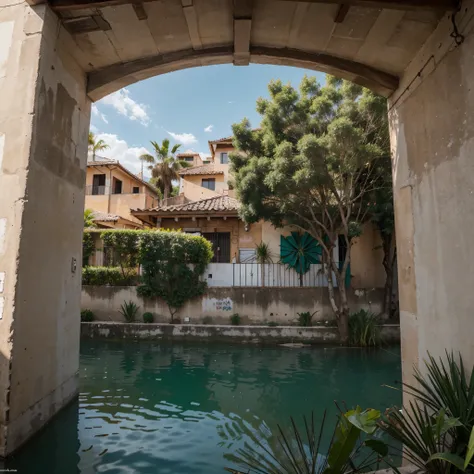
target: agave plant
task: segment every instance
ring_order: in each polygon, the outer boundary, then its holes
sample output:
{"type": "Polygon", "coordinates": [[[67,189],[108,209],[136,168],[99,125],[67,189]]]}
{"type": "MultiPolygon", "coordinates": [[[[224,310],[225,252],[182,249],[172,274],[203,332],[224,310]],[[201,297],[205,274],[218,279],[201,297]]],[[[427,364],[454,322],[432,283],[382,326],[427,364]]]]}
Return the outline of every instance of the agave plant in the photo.
{"type": "Polygon", "coordinates": [[[120,312],[124,318],[126,322],[131,323],[135,321],[138,313],[139,307],[140,306],[136,305],[133,301],[124,301],[124,302],[121,306],[120,312]]]}
{"type": "MultiPolygon", "coordinates": [[[[275,437],[254,433],[250,434],[252,445],[246,443],[245,448],[239,450],[235,456],[228,456],[232,461],[244,468],[246,473],[273,474],[340,474],[376,468],[382,457],[388,453],[388,447],[384,442],[374,436],[377,429],[377,422],[381,416],[379,411],[373,409],[363,410],[359,406],[355,409],[339,415],[338,421],[333,431],[329,447],[325,454],[321,453],[324,436],[326,429],[326,411],[324,413],[321,425],[316,429],[313,414],[310,420],[304,417],[304,431],[300,432],[293,418],[291,418],[291,428],[285,431],[278,425],[279,436],[275,437]],[[363,450],[365,455],[360,456],[363,450]]],[[[227,468],[226,470],[234,474],[243,474],[235,469],[227,468]]]]}
{"type": "Polygon", "coordinates": [[[256,246],[256,260],[258,264],[261,264],[261,276],[262,286],[265,286],[265,265],[268,264],[273,263],[272,253],[269,244],[262,242],[256,246]]]}
{"type": "Polygon", "coordinates": [[[473,471],[471,461],[474,455],[474,367],[468,376],[461,356],[456,360],[453,354],[448,353],[446,362],[441,359],[437,360],[430,355],[425,364],[425,376],[417,368],[413,369],[416,385],[404,384],[404,392],[414,399],[403,410],[393,409],[389,411],[381,426],[391,437],[403,443],[406,449],[404,453],[407,459],[422,471],[435,474],[442,474],[454,472],[473,471]]]}

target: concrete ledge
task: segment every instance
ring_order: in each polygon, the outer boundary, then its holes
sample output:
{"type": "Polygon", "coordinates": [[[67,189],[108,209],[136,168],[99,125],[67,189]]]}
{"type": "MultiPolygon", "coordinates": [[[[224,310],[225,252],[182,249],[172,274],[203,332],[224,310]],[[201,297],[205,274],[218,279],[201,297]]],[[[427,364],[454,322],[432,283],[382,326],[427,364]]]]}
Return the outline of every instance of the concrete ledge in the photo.
{"type": "MultiPolygon", "coordinates": [[[[202,341],[210,342],[221,341],[240,343],[278,344],[285,343],[328,344],[339,345],[339,336],[337,328],[320,326],[314,327],[279,326],[280,327],[257,326],[205,325],[180,325],[106,322],[92,322],[90,323],[81,323],[81,336],[87,338],[157,340],[202,341]]],[[[387,343],[395,343],[400,341],[399,325],[383,325],[382,330],[382,336],[387,343]]]]}

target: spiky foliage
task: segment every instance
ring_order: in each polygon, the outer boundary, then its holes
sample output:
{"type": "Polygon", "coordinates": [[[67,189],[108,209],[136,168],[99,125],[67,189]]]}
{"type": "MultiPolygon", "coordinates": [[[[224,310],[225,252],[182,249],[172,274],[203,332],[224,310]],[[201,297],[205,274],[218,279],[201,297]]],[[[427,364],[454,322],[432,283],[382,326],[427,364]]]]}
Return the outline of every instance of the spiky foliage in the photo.
{"type": "Polygon", "coordinates": [[[170,140],[164,139],[161,144],[155,141],[150,142],[153,148],[154,155],[148,154],[144,154],[139,157],[143,162],[148,163],[148,167],[151,171],[152,177],[151,181],[153,185],[161,190],[163,194],[163,199],[167,199],[170,195],[174,181],[179,180],[179,171],[183,168],[190,167],[189,163],[179,159],[175,156],[181,145],[177,144],[170,148],[170,140]]]}
{"type": "Polygon", "coordinates": [[[378,346],[381,342],[380,328],[379,323],[379,318],[374,314],[365,310],[361,310],[350,315],[349,324],[349,341],[351,345],[361,347],[378,346]]]}
{"type": "Polygon", "coordinates": [[[328,76],[327,84],[322,88],[314,78],[304,77],[298,90],[279,81],[271,81],[268,87],[270,99],[258,99],[257,110],[262,117],[260,128],[254,131],[247,119],[233,125],[234,143],[238,152],[231,154],[231,167],[235,180],[237,193],[242,203],[241,214],[244,220],[251,223],[264,219],[276,226],[290,224],[311,235],[322,248],[322,261],[328,284],[329,298],[338,323],[342,341],[347,343],[349,310],[345,286],[346,272],[350,262],[350,240],[360,234],[361,225],[369,216],[363,197],[383,185],[377,172],[379,160],[389,155],[389,140],[386,107],[386,100],[357,85],[328,76]],[[347,249],[344,262],[336,262],[333,251],[339,235],[344,237],[347,249]],[[336,299],[334,289],[337,283],[341,297],[336,299]]]}
{"type": "Polygon", "coordinates": [[[124,302],[121,306],[120,312],[124,318],[126,322],[130,323],[135,322],[139,309],[138,305],[132,301],[124,301],[124,302]]]}
{"type": "MultiPolygon", "coordinates": [[[[340,474],[347,472],[356,472],[375,467],[381,456],[387,455],[387,445],[374,437],[377,427],[376,423],[380,416],[380,411],[370,409],[363,411],[358,406],[356,409],[340,414],[337,424],[333,430],[330,444],[327,450],[323,455],[323,442],[326,431],[326,413],[324,413],[321,425],[317,429],[313,414],[310,419],[304,418],[304,430],[300,429],[291,417],[291,429],[285,430],[278,426],[278,436],[269,435],[259,432],[253,432],[249,434],[252,444],[247,443],[244,448],[239,450],[235,456],[228,456],[229,459],[247,470],[244,472],[264,474],[340,474]],[[368,448],[368,455],[361,459],[360,454],[363,447],[368,448]]],[[[226,469],[232,474],[241,474],[233,469],[226,469]]]]}
{"type": "Polygon", "coordinates": [[[89,131],[88,140],[88,146],[89,150],[92,154],[94,160],[97,153],[98,152],[103,151],[111,147],[103,140],[102,139],[98,140],[93,132],[89,131]]]}
{"type": "Polygon", "coordinates": [[[404,392],[414,399],[401,410],[395,408],[389,411],[382,427],[391,437],[403,443],[406,449],[405,454],[409,460],[424,472],[436,474],[464,471],[472,471],[473,467],[470,463],[474,453],[474,367],[467,371],[461,356],[457,361],[452,353],[446,353],[446,360],[436,359],[430,355],[425,364],[424,373],[414,367],[415,384],[404,384],[404,392]]]}

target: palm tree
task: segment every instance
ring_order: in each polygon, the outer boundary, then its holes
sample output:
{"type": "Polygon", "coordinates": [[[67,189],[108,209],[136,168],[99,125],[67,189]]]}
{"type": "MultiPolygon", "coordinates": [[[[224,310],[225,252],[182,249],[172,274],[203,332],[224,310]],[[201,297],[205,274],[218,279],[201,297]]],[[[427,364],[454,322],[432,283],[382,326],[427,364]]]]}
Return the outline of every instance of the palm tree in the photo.
{"type": "Polygon", "coordinates": [[[102,139],[98,140],[97,141],[96,137],[93,132],[89,131],[88,142],[88,147],[90,152],[91,150],[92,154],[92,160],[95,161],[96,152],[105,150],[106,149],[110,148],[108,144],[103,140],[102,139]]]}
{"type": "Polygon", "coordinates": [[[178,159],[175,155],[181,145],[177,144],[170,149],[170,142],[168,139],[164,139],[161,144],[151,140],[154,152],[154,156],[150,154],[143,154],[138,158],[149,165],[148,167],[151,171],[152,177],[151,181],[155,187],[162,189],[163,193],[163,199],[167,199],[170,195],[173,181],[179,180],[179,171],[183,168],[189,167],[191,165],[183,160],[178,159]]]}
{"type": "Polygon", "coordinates": [[[91,228],[95,227],[94,216],[94,211],[91,209],[85,209],[84,212],[84,228],[91,228]]]}

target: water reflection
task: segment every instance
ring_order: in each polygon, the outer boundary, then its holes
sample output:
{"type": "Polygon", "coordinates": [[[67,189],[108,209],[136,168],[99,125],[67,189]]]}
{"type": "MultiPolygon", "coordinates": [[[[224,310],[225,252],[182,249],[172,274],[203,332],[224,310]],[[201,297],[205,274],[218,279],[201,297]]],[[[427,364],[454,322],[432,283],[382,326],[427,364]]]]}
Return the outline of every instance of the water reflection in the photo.
{"type": "Polygon", "coordinates": [[[69,406],[37,437],[7,463],[6,467],[29,473],[141,473],[206,474],[223,473],[223,467],[230,463],[223,457],[242,447],[253,430],[263,429],[270,433],[276,429],[277,423],[286,424],[290,415],[298,419],[314,410],[317,420],[326,406],[334,416],[333,400],[344,400],[349,406],[358,403],[365,407],[384,408],[400,401],[398,393],[382,387],[400,378],[400,354],[384,350],[364,351],[353,349],[295,349],[213,345],[162,345],[126,342],[118,343],[87,341],[81,347],[80,395],[78,404],[69,406]]]}

